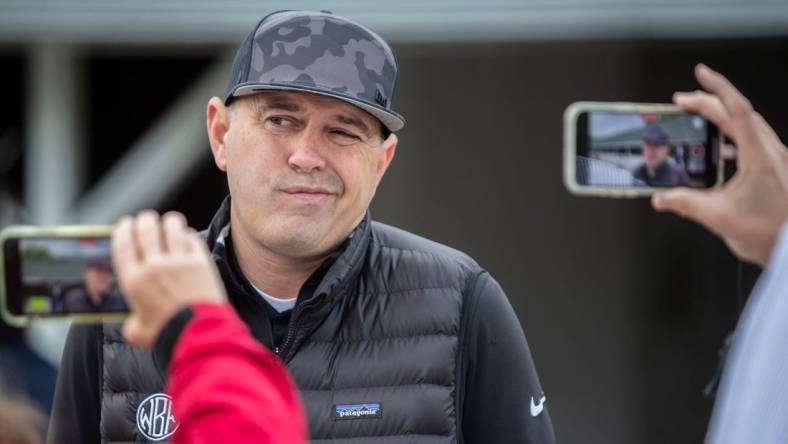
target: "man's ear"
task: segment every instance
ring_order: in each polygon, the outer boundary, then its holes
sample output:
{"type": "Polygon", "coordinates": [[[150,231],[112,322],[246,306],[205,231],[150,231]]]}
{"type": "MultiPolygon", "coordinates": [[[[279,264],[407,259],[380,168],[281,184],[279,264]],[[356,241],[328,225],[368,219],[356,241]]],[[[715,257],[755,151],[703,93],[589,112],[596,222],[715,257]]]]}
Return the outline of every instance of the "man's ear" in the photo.
{"type": "Polygon", "coordinates": [[[206,120],[208,136],[215,163],[220,170],[226,172],[227,170],[226,150],[225,139],[229,130],[230,122],[229,109],[220,98],[214,96],[209,101],[207,105],[206,120]]]}
{"type": "Polygon", "coordinates": [[[386,140],[383,141],[382,146],[382,152],[378,161],[377,170],[378,178],[377,176],[376,188],[382,179],[395,154],[398,141],[397,136],[393,133],[391,133],[386,140]]]}

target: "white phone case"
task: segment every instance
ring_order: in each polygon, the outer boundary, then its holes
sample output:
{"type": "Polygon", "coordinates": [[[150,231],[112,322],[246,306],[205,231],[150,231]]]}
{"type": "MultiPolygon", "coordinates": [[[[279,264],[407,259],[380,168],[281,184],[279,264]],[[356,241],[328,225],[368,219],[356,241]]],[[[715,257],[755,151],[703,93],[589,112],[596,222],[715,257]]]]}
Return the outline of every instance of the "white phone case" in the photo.
{"type": "MultiPolygon", "coordinates": [[[[564,113],[563,158],[563,175],[566,188],[573,194],[580,196],[595,196],[621,198],[628,198],[649,196],[667,188],[641,187],[608,187],[578,184],[576,178],[576,167],[577,119],[582,112],[593,111],[654,113],[664,114],[669,113],[684,113],[682,109],[670,104],[637,103],[625,102],[593,102],[579,101],[568,106],[564,113]]],[[[723,144],[723,134],[719,131],[718,136],[717,170],[718,176],[713,188],[721,185],[724,179],[723,158],[721,151],[723,144]]]]}
{"type": "Polygon", "coordinates": [[[18,327],[23,327],[28,324],[31,319],[67,319],[78,322],[115,322],[123,320],[129,314],[125,313],[97,313],[34,315],[15,315],[8,310],[7,297],[7,288],[5,276],[5,264],[4,247],[6,240],[17,238],[54,238],[58,237],[65,238],[96,237],[111,236],[113,226],[60,226],[54,227],[20,226],[8,226],[0,232],[0,315],[7,324],[18,327]]]}

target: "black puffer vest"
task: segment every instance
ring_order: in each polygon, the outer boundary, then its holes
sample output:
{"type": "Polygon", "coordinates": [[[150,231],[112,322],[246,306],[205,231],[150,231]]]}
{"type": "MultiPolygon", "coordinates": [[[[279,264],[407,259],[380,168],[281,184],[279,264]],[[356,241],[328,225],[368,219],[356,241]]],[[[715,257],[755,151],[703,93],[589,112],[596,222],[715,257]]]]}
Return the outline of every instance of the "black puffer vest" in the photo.
{"type": "MultiPolygon", "coordinates": [[[[307,413],[312,442],[353,443],[445,443],[458,442],[458,353],[464,294],[481,270],[473,260],[460,252],[395,228],[371,221],[368,216],[351,237],[310,297],[299,300],[280,351],[299,388],[307,413]]],[[[102,355],[102,442],[143,442],[167,439],[177,426],[177,419],[169,414],[169,401],[163,394],[164,378],[155,365],[151,353],[134,349],[123,342],[117,325],[104,325],[102,355]]],[[[229,201],[225,201],[206,235],[220,269],[226,268],[217,254],[219,232],[229,221],[229,201]]],[[[245,315],[238,298],[252,298],[258,295],[239,294],[237,284],[224,277],[230,298],[246,322],[254,322],[245,315]]]]}

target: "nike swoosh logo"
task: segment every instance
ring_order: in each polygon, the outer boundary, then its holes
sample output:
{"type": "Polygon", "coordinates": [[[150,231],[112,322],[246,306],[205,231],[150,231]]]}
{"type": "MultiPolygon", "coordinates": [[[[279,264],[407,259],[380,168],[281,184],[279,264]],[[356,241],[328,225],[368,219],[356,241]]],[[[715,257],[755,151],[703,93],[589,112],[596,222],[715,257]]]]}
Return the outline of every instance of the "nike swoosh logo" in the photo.
{"type": "Polygon", "coordinates": [[[536,404],[533,397],[531,397],[530,409],[530,413],[533,418],[541,414],[544,409],[544,404],[546,400],[546,396],[542,395],[538,404],[536,404]]]}

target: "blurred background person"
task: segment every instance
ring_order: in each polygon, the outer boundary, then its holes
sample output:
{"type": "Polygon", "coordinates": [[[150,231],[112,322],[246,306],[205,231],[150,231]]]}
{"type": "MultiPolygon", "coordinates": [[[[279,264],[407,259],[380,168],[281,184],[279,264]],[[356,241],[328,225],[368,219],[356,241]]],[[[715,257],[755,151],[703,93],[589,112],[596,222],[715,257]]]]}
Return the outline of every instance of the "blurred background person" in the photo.
{"type": "Polygon", "coordinates": [[[642,147],[644,163],[633,171],[634,177],[651,187],[690,186],[690,178],[683,168],[675,164],[674,160],[671,156],[672,148],[669,134],[659,124],[652,124],[645,129],[642,136],[642,147]]]}

